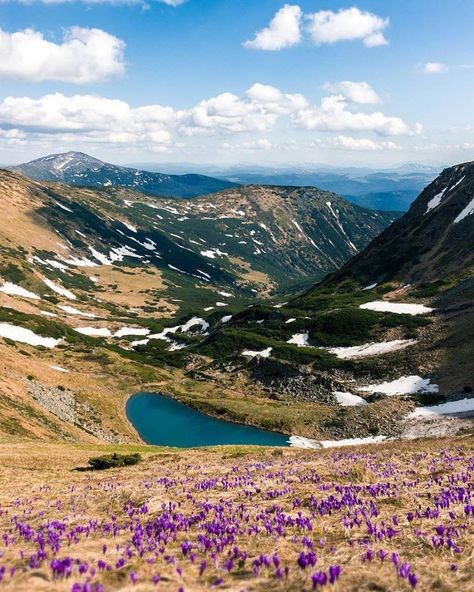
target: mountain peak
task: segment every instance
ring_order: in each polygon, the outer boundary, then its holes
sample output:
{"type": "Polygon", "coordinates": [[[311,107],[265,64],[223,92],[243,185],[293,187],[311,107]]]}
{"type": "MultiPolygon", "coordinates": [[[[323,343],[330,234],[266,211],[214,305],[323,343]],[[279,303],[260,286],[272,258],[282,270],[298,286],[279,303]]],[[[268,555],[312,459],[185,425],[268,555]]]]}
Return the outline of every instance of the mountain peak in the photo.
{"type": "Polygon", "coordinates": [[[212,193],[236,186],[236,183],[201,175],[168,175],[158,172],[152,172],[120,166],[105,162],[80,151],[70,151],[45,156],[29,162],[15,166],[11,168],[33,179],[41,181],[58,181],[73,185],[85,186],[99,188],[117,186],[132,188],[152,195],[165,196],[171,196],[179,198],[189,198],[212,193]]]}
{"type": "Polygon", "coordinates": [[[29,162],[24,166],[36,166],[41,165],[51,167],[52,170],[58,172],[72,167],[76,170],[79,168],[85,168],[95,166],[104,166],[106,163],[85,153],[78,151],[68,151],[68,152],[52,154],[29,162]]]}

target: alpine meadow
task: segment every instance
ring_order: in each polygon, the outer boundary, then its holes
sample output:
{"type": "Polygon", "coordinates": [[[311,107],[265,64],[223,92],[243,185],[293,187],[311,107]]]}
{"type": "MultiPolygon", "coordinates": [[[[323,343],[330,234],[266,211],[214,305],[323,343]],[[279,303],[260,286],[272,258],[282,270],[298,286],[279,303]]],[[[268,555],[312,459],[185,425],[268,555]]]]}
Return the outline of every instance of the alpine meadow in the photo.
{"type": "Polygon", "coordinates": [[[0,10],[0,592],[474,592],[474,152],[472,27],[474,8],[466,1],[324,0],[2,0],[0,10]]]}

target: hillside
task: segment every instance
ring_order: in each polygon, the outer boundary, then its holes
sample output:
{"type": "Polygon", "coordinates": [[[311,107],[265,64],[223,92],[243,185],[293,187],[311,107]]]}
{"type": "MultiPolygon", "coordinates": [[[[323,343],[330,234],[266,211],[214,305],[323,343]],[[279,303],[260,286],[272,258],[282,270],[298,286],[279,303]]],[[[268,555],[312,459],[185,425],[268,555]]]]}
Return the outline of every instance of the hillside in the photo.
{"type": "MultiPolygon", "coordinates": [[[[473,252],[474,220],[472,204],[474,173],[471,163],[448,169],[417,198],[409,212],[393,224],[340,270],[298,297],[274,305],[261,303],[235,315],[222,327],[215,316],[208,336],[192,346],[192,351],[213,358],[192,371],[212,381],[258,392],[264,397],[292,406],[295,413],[300,402],[312,402],[314,415],[321,413],[315,435],[346,437],[356,434],[362,437],[428,433],[445,412],[450,416],[456,401],[463,401],[466,409],[474,410],[472,344],[474,340],[474,317],[473,252]],[[406,422],[415,404],[436,406],[425,426],[416,427],[406,422]]],[[[292,418],[282,412],[280,428],[291,431],[292,418]]],[[[439,429],[458,429],[455,419],[439,429]]],[[[239,417],[248,419],[251,413],[241,409],[239,417]]],[[[209,403],[201,402],[202,408],[212,407],[209,403]]]]}
{"type": "Polygon", "coordinates": [[[120,186],[132,188],[153,195],[181,198],[190,198],[219,191],[236,185],[235,183],[198,174],[168,175],[157,172],[152,172],[115,165],[101,161],[81,152],[69,152],[50,155],[25,163],[10,168],[31,178],[42,181],[58,181],[73,185],[99,188],[113,186],[120,186]]]}
{"type": "MultiPolygon", "coordinates": [[[[386,215],[360,209],[331,194],[311,188],[241,186],[210,197],[181,201],[152,198],[125,188],[91,189],[35,182],[11,172],[2,172],[0,190],[5,213],[1,222],[0,314],[2,395],[1,431],[30,437],[89,441],[97,438],[113,442],[137,441],[137,434],[124,416],[124,405],[131,392],[158,389],[206,413],[250,424],[317,441],[465,430],[468,423],[457,418],[441,427],[429,417],[421,422],[409,420],[417,405],[451,405],[459,400],[469,407],[472,390],[472,274],[468,256],[457,258],[442,281],[409,283],[401,274],[377,285],[362,275],[333,276],[297,297],[263,300],[269,293],[308,280],[308,273],[319,276],[358,249],[372,232],[375,236],[386,215]]],[[[448,235],[455,219],[469,205],[467,177],[458,185],[462,190],[446,190],[447,206],[440,201],[436,237],[448,235]]],[[[395,226],[405,229],[403,236],[415,238],[438,213],[423,215],[406,214],[395,226]]],[[[412,209],[425,211],[433,194],[420,195],[412,209]]],[[[468,215],[455,224],[464,225],[463,236],[468,238],[472,216],[468,215]]],[[[393,244],[385,258],[404,251],[404,244],[393,244]]],[[[377,246],[373,264],[367,263],[367,270],[382,265],[377,246]]],[[[458,178],[435,182],[443,188],[458,178]]]]}
{"type": "MultiPolygon", "coordinates": [[[[314,189],[262,188],[255,187],[232,189],[214,196],[180,201],[150,197],[126,188],[95,189],[32,181],[12,171],[1,171],[0,176],[0,196],[3,214],[0,220],[0,409],[0,431],[44,439],[134,441],[138,436],[123,414],[126,397],[148,384],[182,396],[216,393],[216,399],[229,394],[239,401],[240,389],[227,389],[191,378],[180,354],[184,341],[190,345],[206,332],[208,314],[217,320],[236,313],[277,289],[283,291],[296,283],[304,284],[336,267],[387,225],[390,216],[353,207],[337,197],[314,189]]],[[[254,405],[247,403],[248,409],[258,410],[258,396],[254,405]]],[[[200,354],[196,354],[196,363],[203,363],[200,354]]]]}
{"type": "Polygon", "coordinates": [[[472,498],[473,438],[465,438],[408,442],[339,450],[307,450],[237,447],[216,447],[203,450],[181,450],[149,447],[44,444],[40,447],[14,438],[1,442],[0,536],[4,542],[0,564],[1,590],[18,592],[43,591],[54,592],[182,590],[198,592],[211,589],[299,592],[312,589],[358,592],[374,590],[472,592],[472,498]],[[143,462],[137,466],[105,471],[87,471],[88,458],[113,452],[143,454],[143,462]]]}
{"type": "Polygon", "coordinates": [[[343,278],[353,278],[362,283],[370,284],[382,281],[399,280],[407,283],[441,281],[474,264],[474,223],[472,215],[474,211],[474,162],[469,162],[445,169],[437,179],[427,186],[410,208],[409,212],[381,234],[362,252],[334,274],[329,281],[337,281],[343,278]]]}
{"type": "MultiPolygon", "coordinates": [[[[30,193],[37,197],[35,216],[41,218],[43,225],[60,234],[70,247],[70,267],[87,267],[86,261],[95,266],[125,261],[141,268],[143,263],[159,268],[171,277],[211,284],[223,286],[236,285],[250,297],[253,289],[258,292],[287,291],[295,284],[303,285],[336,269],[384,229],[397,216],[363,209],[352,205],[335,195],[312,188],[259,187],[255,186],[227,190],[208,197],[179,201],[145,196],[139,192],[119,187],[97,190],[71,187],[65,185],[32,183],[4,172],[3,185],[6,200],[11,200],[10,183],[22,188],[23,199],[26,204],[30,193]]],[[[43,256],[54,260],[56,248],[43,256]]],[[[59,255],[59,264],[64,265],[65,256],[59,255]]]]}

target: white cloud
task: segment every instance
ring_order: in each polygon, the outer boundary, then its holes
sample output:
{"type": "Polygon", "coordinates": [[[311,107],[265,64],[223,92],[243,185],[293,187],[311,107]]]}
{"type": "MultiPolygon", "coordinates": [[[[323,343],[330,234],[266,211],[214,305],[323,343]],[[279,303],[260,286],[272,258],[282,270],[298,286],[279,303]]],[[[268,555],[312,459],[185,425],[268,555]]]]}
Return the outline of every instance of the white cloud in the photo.
{"type": "Polygon", "coordinates": [[[265,109],[277,114],[286,114],[308,106],[308,102],[304,96],[300,94],[285,94],[275,87],[258,83],[254,83],[246,92],[246,97],[250,99],[254,104],[264,106],[265,109]]]}
{"type": "Polygon", "coordinates": [[[370,113],[360,112],[355,112],[348,110],[348,101],[341,95],[333,95],[323,98],[320,105],[299,111],[294,117],[297,124],[304,129],[324,131],[370,131],[383,136],[411,135],[421,132],[421,125],[417,123],[413,129],[399,117],[388,116],[379,111],[370,113]]]}
{"type": "Polygon", "coordinates": [[[140,143],[149,145],[154,148],[169,146],[172,141],[170,130],[176,116],[173,109],[156,105],[135,108],[131,108],[126,102],[89,95],[80,95],[66,96],[60,93],[55,93],[36,99],[25,97],[7,97],[0,104],[0,128],[7,129],[11,128],[25,132],[31,141],[44,141],[46,137],[53,137],[64,143],[81,141],[85,142],[117,144],[132,144],[140,143]]]}
{"type": "Polygon", "coordinates": [[[261,30],[256,34],[255,39],[244,42],[244,46],[248,48],[262,50],[273,51],[292,46],[299,43],[301,39],[301,27],[302,11],[299,6],[286,4],[275,14],[268,27],[261,30]]]}
{"type": "Polygon", "coordinates": [[[72,27],[64,32],[62,43],[58,44],[44,38],[42,33],[31,29],[10,33],[0,30],[0,79],[15,79],[35,82],[51,80],[80,84],[91,83],[116,75],[122,74],[125,67],[123,53],[125,45],[122,40],[99,29],[72,27]]]}
{"type": "Polygon", "coordinates": [[[284,94],[277,88],[267,85],[256,83],[246,91],[245,96],[241,98],[231,93],[224,93],[210,99],[202,101],[194,108],[177,112],[179,129],[186,135],[194,135],[198,133],[230,132],[265,131],[273,128],[280,116],[290,114],[308,106],[306,99],[300,94],[284,94]]]}
{"type": "Polygon", "coordinates": [[[371,86],[366,82],[343,81],[338,83],[327,83],[324,85],[324,89],[333,93],[338,93],[344,96],[345,98],[354,103],[365,104],[375,104],[381,102],[380,98],[371,86]]]}
{"type": "MultiPolygon", "coordinates": [[[[181,147],[195,137],[216,137],[222,142],[230,142],[233,135],[244,135],[238,145],[241,150],[269,150],[276,147],[272,139],[255,139],[255,133],[266,133],[274,129],[279,121],[303,130],[315,130],[323,132],[372,132],[384,136],[412,135],[422,130],[418,125],[410,126],[398,117],[388,116],[381,112],[366,113],[355,110],[355,105],[339,94],[325,97],[319,105],[311,105],[303,95],[296,93],[285,93],[273,86],[255,83],[240,96],[227,92],[201,101],[191,108],[177,110],[172,107],[155,104],[132,107],[126,101],[85,94],[65,95],[61,93],[48,94],[38,98],[9,96],[0,101],[0,143],[6,146],[22,145],[26,142],[43,146],[53,143],[56,148],[90,144],[143,149],[155,151],[166,151],[174,147],[181,147]],[[245,134],[253,134],[249,139],[245,134]]],[[[367,149],[376,149],[374,144],[358,142],[367,149]]],[[[338,145],[348,147],[351,141],[341,139],[338,145]]],[[[356,93],[355,99],[362,100],[356,93]]],[[[360,87],[366,93],[368,88],[360,87]]]]}
{"type": "Polygon", "coordinates": [[[372,47],[386,45],[388,42],[384,36],[383,32],[389,24],[389,19],[379,17],[372,13],[362,11],[355,7],[347,9],[342,9],[337,12],[329,11],[320,11],[306,16],[308,23],[308,30],[314,43],[319,44],[332,43],[349,40],[362,40],[367,47],[372,47]]]}
{"type": "Polygon", "coordinates": [[[381,142],[375,141],[369,138],[357,138],[341,135],[325,140],[316,140],[313,144],[319,147],[333,147],[340,150],[355,151],[377,151],[396,150],[401,148],[397,144],[391,141],[385,141],[381,142]]]}
{"type": "Polygon", "coordinates": [[[429,62],[424,65],[423,69],[424,73],[430,74],[443,73],[447,71],[449,69],[447,65],[443,63],[439,62],[429,62]]]}
{"type": "Polygon", "coordinates": [[[230,143],[226,142],[221,145],[221,148],[226,151],[234,151],[236,150],[244,152],[269,151],[277,147],[267,139],[263,138],[257,140],[239,143],[230,143]]]}

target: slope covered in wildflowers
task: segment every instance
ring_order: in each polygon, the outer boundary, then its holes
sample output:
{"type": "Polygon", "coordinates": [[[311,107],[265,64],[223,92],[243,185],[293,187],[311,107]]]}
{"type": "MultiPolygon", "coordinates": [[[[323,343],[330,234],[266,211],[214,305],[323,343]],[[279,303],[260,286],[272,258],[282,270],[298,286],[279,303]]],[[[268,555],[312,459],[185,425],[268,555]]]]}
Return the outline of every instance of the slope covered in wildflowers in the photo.
{"type": "MultiPolygon", "coordinates": [[[[226,447],[188,451],[142,447],[144,461],[136,466],[102,472],[73,471],[74,467],[85,466],[90,455],[110,451],[113,447],[84,447],[47,444],[34,450],[27,442],[12,441],[0,445],[2,464],[0,471],[0,588],[17,592],[36,590],[79,592],[118,590],[135,591],[263,590],[268,591],[319,590],[338,591],[473,590],[472,555],[474,508],[473,475],[474,464],[473,437],[454,439],[415,441],[333,451],[226,447]]],[[[117,446],[112,449],[133,452],[139,448],[117,446]]]]}

